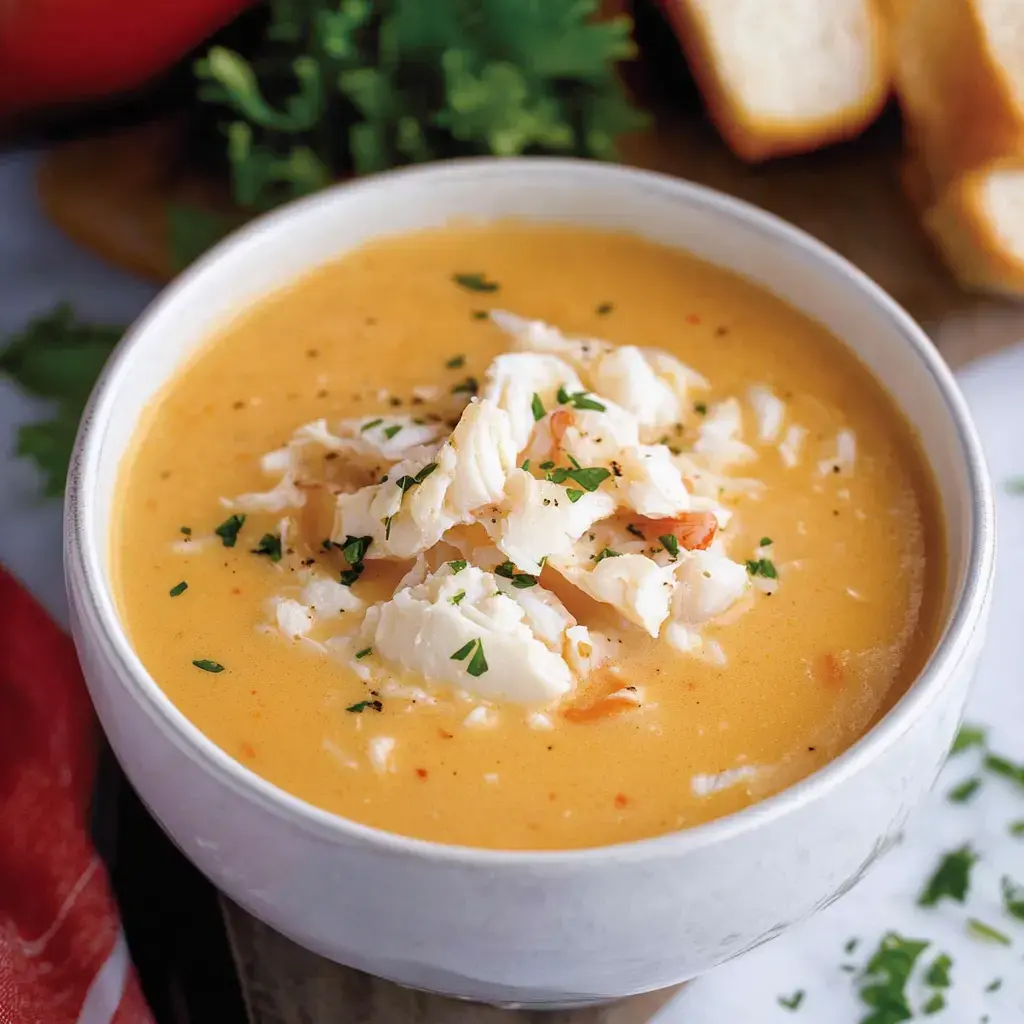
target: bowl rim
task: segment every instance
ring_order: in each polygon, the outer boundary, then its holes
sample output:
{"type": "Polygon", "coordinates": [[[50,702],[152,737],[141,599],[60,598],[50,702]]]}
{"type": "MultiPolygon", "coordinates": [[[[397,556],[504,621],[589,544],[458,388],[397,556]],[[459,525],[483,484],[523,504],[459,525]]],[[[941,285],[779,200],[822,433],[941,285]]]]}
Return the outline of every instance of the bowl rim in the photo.
{"type": "Polygon", "coordinates": [[[909,730],[937,695],[970,649],[973,635],[983,621],[994,570],[995,518],[993,490],[978,435],[954,376],[926,334],[900,305],[860,269],[803,230],[752,204],[700,184],[652,171],[573,158],[527,157],[473,157],[396,169],[334,185],[259,217],[222,239],[162,290],[127,330],[99,377],[81,420],[69,469],[64,511],[64,561],[70,601],[83,623],[118,664],[118,685],[128,689],[167,739],[238,794],[253,799],[286,823],[336,842],[362,842],[383,851],[452,864],[560,870],[611,860],[632,862],[676,857],[752,831],[817,800],[866,767],[909,730]],[[265,779],[228,755],[185,716],[155,682],[132,647],[114,604],[107,553],[98,542],[94,516],[99,460],[129,356],[147,335],[152,321],[186,297],[193,281],[214,271],[258,234],[274,231],[294,218],[361,194],[390,191],[420,179],[463,179],[469,187],[482,187],[500,176],[541,179],[549,175],[604,181],[616,188],[656,191],[667,199],[700,205],[725,218],[738,220],[782,246],[799,249],[881,310],[931,375],[957,436],[969,483],[967,568],[930,657],[902,696],[880,720],[844,752],[792,786],[736,812],[675,832],[601,846],[569,849],[490,849],[413,838],[356,822],[316,806],[265,779]]]}

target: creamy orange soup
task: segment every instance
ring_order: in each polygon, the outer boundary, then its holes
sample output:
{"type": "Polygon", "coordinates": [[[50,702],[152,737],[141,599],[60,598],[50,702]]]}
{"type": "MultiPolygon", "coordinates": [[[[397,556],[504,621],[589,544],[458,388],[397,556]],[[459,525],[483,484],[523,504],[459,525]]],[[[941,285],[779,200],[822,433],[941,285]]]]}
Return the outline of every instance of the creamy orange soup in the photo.
{"type": "Polygon", "coordinates": [[[153,403],[124,468],[111,553],[121,613],[132,642],[153,677],[194,725],[245,766],[300,798],[360,823],[435,841],[498,848],[572,848],[627,841],[685,828],[745,807],[813,772],[852,744],[904,690],[924,661],[934,633],[943,552],[932,487],[911,431],[867,371],[822,327],[746,281],[685,255],[626,235],[504,224],[427,232],[368,245],[261,302],[214,337],[153,403]]]}

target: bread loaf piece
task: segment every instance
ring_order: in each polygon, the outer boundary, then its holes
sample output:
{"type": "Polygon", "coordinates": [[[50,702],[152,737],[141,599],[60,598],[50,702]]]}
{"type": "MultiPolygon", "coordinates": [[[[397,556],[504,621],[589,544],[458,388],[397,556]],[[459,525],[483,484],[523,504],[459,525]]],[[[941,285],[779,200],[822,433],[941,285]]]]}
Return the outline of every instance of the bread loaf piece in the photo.
{"type": "Polygon", "coordinates": [[[874,119],[885,102],[889,90],[888,65],[883,20],[872,0],[662,0],[663,7],[681,42],[714,123],[732,150],[744,159],[753,162],[780,155],[810,151],[828,143],[856,135],[874,119]]]}

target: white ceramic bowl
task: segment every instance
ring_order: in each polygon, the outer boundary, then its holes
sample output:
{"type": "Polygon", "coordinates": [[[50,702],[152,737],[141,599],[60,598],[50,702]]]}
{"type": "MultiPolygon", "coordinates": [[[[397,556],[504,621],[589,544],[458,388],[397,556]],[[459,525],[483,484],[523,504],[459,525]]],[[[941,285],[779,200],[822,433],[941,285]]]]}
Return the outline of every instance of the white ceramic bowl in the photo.
{"type": "Polygon", "coordinates": [[[933,783],[954,735],[984,633],[993,565],[994,533],[991,489],[975,432],[951,375],[919,327],[868,278],[812,238],[754,207],[683,181],[614,166],[564,160],[518,159],[455,162],[396,172],[337,187],[266,216],[220,244],[167,288],[129,331],[97,386],[79,434],[66,503],[66,570],[75,639],[92,696],[111,745],[145,803],[185,854],[227,894],[258,917],[319,954],[413,987],[500,1004],[549,1005],[582,1004],[669,986],[764,942],[846,891],[897,837],[911,808],[933,783]],[[919,434],[938,483],[948,539],[948,573],[942,638],[920,678],[879,725],[838,759],[791,789],[737,814],[673,835],[606,848],[561,852],[500,852],[438,845],[395,836],[335,817],[272,786],[225,754],[185,719],[151,678],[126,639],[110,592],[108,544],[118,468],[145,406],[181,363],[226,318],[306,271],[375,236],[442,224],[454,217],[492,218],[510,216],[632,231],[740,272],[827,326],[851,348],[887,388],[919,434]]]}

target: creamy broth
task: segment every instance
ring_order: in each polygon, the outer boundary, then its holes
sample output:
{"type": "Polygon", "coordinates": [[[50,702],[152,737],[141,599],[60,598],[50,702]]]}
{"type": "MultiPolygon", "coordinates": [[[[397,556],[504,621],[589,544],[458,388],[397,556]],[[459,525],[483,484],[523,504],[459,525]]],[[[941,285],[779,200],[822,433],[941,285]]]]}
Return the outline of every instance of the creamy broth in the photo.
{"type": "MultiPolygon", "coordinates": [[[[866,370],[823,328],[750,283],[682,254],[629,236],[502,223],[443,229],[373,243],[317,271],[233,321],[166,387],[148,413],[124,468],[112,556],[118,601],[130,639],[153,678],[196,726],[242,764],[295,795],[357,822],[440,842],[499,848],[571,848],[622,842],[685,828],[742,808],[797,781],[844,751],[903,693],[930,651],[942,585],[942,542],[930,480],[910,429],[866,370]],[[637,687],[638,707],[574,718],[553,710],[544,729],[528,710],[498,701],[469,725],[466,718],[480,704],[442,690],[438,701],[384,695],[316,643],[283,637],[265,606],[302,568],[295,548],[308,541],[316,568],[336,579],[348,564],[338,551],[318,549],[330,527],[312,502],[300,515],[280,562],[252,552],[287,512],[249,512],[233,548],[212,531],[231,513],[221,500],[273,486],[259,460],[317,418],[458,417],[451,391],[510,348],[509,337],[484,315],[493,307],[543,319],[566,333],[667,351],[707,378],[710,389],[693,391],[692,410],[666,443],[686,451],[715,402],[736,395],[755,459],[729,472],[761,481],[762,489],[721,499],[735,513],[723,532],[730,558],[754,567],[749,595],[702,630],[704,646],[689,655],[621,620],[545,567],[539,585],[554,589],[581,623],[608,632],[620,681],[637,687]],[[749,387],[767,385],[785,404],[785,426],[771,442],[760,443],[749,387]],[[834,465],[841,430],[855,438],[855,461],[834,465]],[[796,453],[778,449],[793,424],[807,431],[796,453]],[[193,665],[205,658],[225,668],[215,674],[193,665]],[[381,709],[345,710],[379,698],[381,709]],[[757,570],[764,557],[778,579],[757,570]]],[[[367,601],[388,599],[410,563],[369,559],[353,590],[367,601]]]]}

